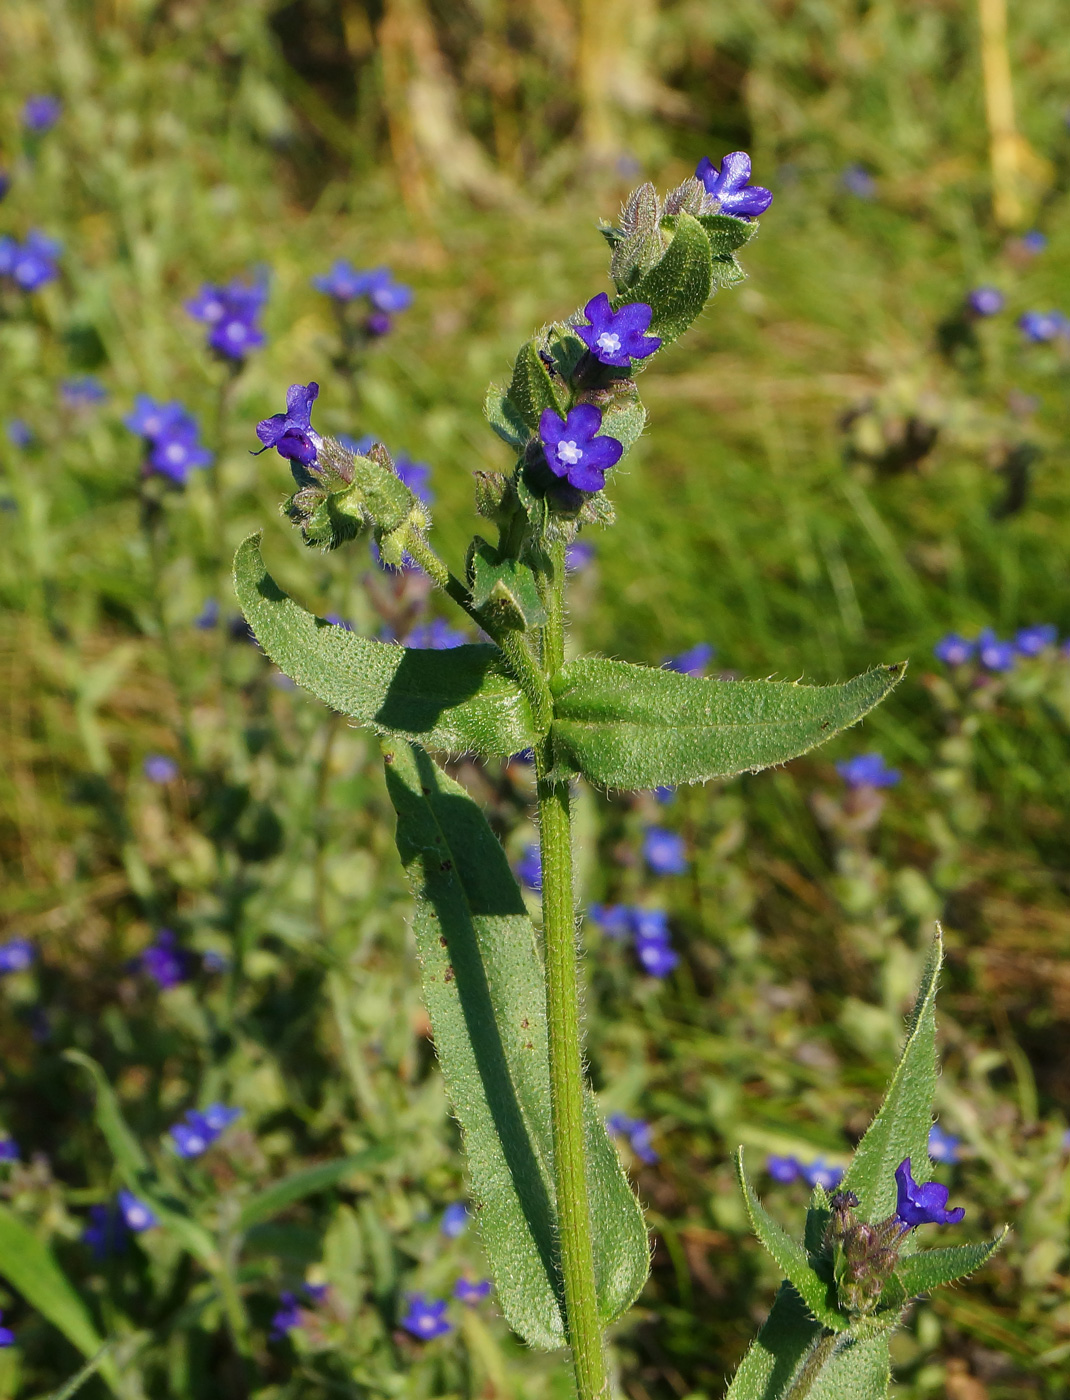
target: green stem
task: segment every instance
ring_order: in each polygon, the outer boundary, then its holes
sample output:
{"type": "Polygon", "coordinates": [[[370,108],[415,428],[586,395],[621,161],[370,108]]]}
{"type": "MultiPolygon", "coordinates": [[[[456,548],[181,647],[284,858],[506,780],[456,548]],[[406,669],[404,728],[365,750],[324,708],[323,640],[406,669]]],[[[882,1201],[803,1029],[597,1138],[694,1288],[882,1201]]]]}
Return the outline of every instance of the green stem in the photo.
{"type": "Polygon", "coordinates": [[[804,1364],[782,1400],[802,1400],[809,1395],[821,1372],[834,1353],[839,1335],[828,1331],[819,1340],[809,1354],[804,1364]]]}
{"type": "MultiPolygon", "coordinates": [[[[583,1076],[579,984],[574,902],[569,783],[548,777],[553,761],[548,740],[535,749],[542,862],[543,927],[546,969],[555,1186],[566,1321],[579,1400],[599,1400],[609,1392],[597,1298],[583,1122],[583,1076]]],[[[544,632],[544,665],[550,678],[563,663],[563,547],[555,553],[553,576],[548,596],[549,619],[544,632]]]]}

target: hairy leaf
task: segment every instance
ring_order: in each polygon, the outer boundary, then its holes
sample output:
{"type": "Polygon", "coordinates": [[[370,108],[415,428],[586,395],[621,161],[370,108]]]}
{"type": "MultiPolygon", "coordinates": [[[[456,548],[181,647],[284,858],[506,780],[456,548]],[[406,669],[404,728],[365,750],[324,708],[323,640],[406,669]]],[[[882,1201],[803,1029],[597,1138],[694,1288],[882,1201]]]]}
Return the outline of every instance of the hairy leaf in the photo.
{"type": "Polygon", "coordinates": [[[712,284],[712,261],[709,239],[701,224],[690,214],[682,212],[664,219],[663,227],[673,232],[672,241],[658,262],[614,302],[614,310],[625,304],[644,302],[650,305],[653,313],[650,330],[667,344],[678,338],[697,319],[710,295],[712,284]]]}
{"type": "Polygon", "coordinates": [[[537,432],[542,412],[549,407],[564,417],[564,391],[559,391],[539,353],[543,337],[537,336],[524,344],[518,352],[507,397],[514,410],[533,432],[537,432]]]}
{"type": "Polygon", "coordinates": [[[759,224],[724,214],[703,214],[698,216],[698,221],[706,232],[714,257],[730,255],[750,241],[757,231],[759,224]]]}
{"type": "Polygon", "coordinates": [[[492,384],[488,389],[484,402],[484,413],[490,425],[497,434],[501,438],[518,452],[522,450],[532,435],[532,430],[504,391],[498,386],[492,384]]]}
{"type": "MultiPolygon", "coordinates": [[[[6,1205],[0,1205],[0,1274],[26,1301],[36,1311],[55,1327],[87,1358],[97,1358],[105,1346],[79,1294],[56,1262],[50,1250],[22,1220],[6,1205]]],[[[99,1370],[113,1391],[118,1391],[118,1371],[112,1358],[105,1354],[99,1361],[99,1370]]]]}
{"type": "Polygon", "coordinates": [[[437,750],[507,756],[530,747],[535,739],[528,703],[508,671],[498,649],[489,645],[468,645],[444,651],[409,649],[365,639],[313,616],[284,594],[267,571],[259,550],[259,534],[251,536],[236,551],[234,573],[237,597],[261,647],[284,672],[330,706],[381,734],[401,736],[437,750]]]}
{"type": "Polygon", "coordinates": [[[737,1173],[752,1226],[759,1239],[803,1299],[813,1316],[831,1330],[840,1331],[847,1327],[847,1319],[837,1306],[831,1276],[823,1277],[813,1266],[803,1245],[795,1241],[763,1207],[746,1176],[743,1159],[743,1148],[737,1151],[737,1173]]]}
{"type": "Polygon", "coordinates": [[[579,772],[596,784],[632,790],[733,776],[786,761],[813,748],[860,719],[889,693],[905,673],[902,665],[879,668],[839,685],[809,686],[786,682],[709,680],[595,657],[566,664],[554,682],[555,716],[552,731],[556,759],[561,769],[579,772]]]}
{"type": "MultiPolygon", "coordinates": [[[[515,1330],[531,1345],[552,1349],[564,1344],[558,1265],[544,972],[534,930],[504,853],[476,803],[425,754],[411,745],[383,742],[388,788],[398,816],[397,845],[416,899],[415,930],[427,1004],[446,1085],[463,1132],[477,1216],[505,1315],[515,1330]]],[[[648,1269],[648,1246],[642,1215],[589,1093],[585,1101],[585,1126],[600,1308],[605,1323],[621,1315],[642,1288],[648,1269]]]]}
{"type": "Polygon", "coordinates": [[[915,1003],[903,1052],[879,1111],[858,1146],[841,1188],[853,1191],[859,1200],[858,1216],[872,1222],[887,1218],[895,1210],[897,1195],[894,1171],[905,1158],[911,1158],[913,1176],[919,1183],[928,1181],[931,1175],[928,1145],[936,1083],[936,1044],[935,999],[943,952],[941,935],[938,928],[915,1003]]]}
{"type": "Polygon", "coordinates": [[[991,1241],[920,1251],[901,1259],[896,1269],[896,1274],[908,1297],[913,1297],[967,1276],[983,1265],[1003,1243],[1007,1233],[1006,1228],[991,1241]]]}
{"type": "Polygon", "coordinates": [[[244,1202],[237,1221],[240,1229],[244,1230],[271,1217],[295,1202],[327,1189],[348,1176],[360,1171],[366,1171],[392,1157],[392,1149],[386,1145],[378,1145],[357,1154],[316,1164],[285,1177],[260,1191],[244,1202]]]}

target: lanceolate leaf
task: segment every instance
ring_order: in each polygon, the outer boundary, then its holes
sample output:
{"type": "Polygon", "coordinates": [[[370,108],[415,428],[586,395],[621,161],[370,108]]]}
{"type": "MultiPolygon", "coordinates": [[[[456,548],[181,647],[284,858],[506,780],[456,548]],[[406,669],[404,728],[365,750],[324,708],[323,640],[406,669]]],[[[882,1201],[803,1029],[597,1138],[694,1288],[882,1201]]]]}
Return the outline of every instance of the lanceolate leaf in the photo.
{"type": "Polygon", "coordinates": [[[699,222],[690,214],[682,212],[663,221],[663,226],[673,234],[672,241],[658,263],[614,302],[615,310],[627,303],[646,302],[652,307],[653,314],[650,331],[667,343],[677,339],[698,317],[710,295],[712,283],[712,260],[709,238],[699,222]]]}
{"type": "Polygon", "coordinates": [[[563,770],[578,771],[596,784],[629,790],[727,777],[781,763],[811,749],[857,721],[885,697],[904,675],[904,665],[881,667],[840,685],[808,686],[789,682],[708,680],[594,657],[566,664],[554,684],[555,716],[552,732],[557,763],[563,770]]]}
{"type": "Polygon", "coordinates": [[[239,1228],[244,1230],[271,1217],[295,1202],[334,1186],[346,1177],[360,1171],[366,1171],[392,1157],[392,1149],[386,1145],[378,1145],[360,1153],[319,1163],[285,1177],[253,1195],[242,1206],[238,1220],[239,1228]]]}
{"type": "Polygon", "coordinates": [[[548,369],[539,354],[541,338],[537,337],[523,345],[518,353],[507,397],[514,410],[533,432],[537,431],[542,412],[548,407],[564,417],[565,396],[558,393],[548,369]]]}
{"type": "MultiPolygon", "coordinates": [[[[397,845],[416,898],[415,930],[428,1009],[446,1085],[463,1132],[479,1226],[494,1272],[499,1299],[510,1324],[531,1345],[552,1349],[564,1344],[557,1254],[544,972],[532,925],[503,851],[477,805],[420,750],[407,744],[383,743],[388,788],[398,816],[397,845]]],[[[648,1269],[647,1239],[641,1212],[588,1093],[585,1112],[600,1311],[606,1323],[623,1314],[643,1285],[648,1269]]]]}
{"type": "Polygon", "coordinates": [[[1004,1230],[992,1241],[920,1251],[902,1259],[896,1269],[896,1274],[909,1298],[926,1293],[941,1285],[955,1281],[968,1275],[984,1264],[1002,1244],[1008,1231],[1004,1230]]]}
{"type": "Polygon", "coordinates": [[[852,1190],[859,1199],[858,1215],[871,1223],[887,1218],[894,1210],[898,1199],[894,1171],[907,1156],[911,1159],[913,1176],[920,1184],[931,1178],[928,1144],[936,1082],[936,1044],[935,999],[942,956],[942,940],[938,929],[924,973],[912,1015],[903,1052],[878,1113],[860,1143],[842,1185],[844,1190],[852,1190]]]}
{"type": "MultiPolygon", "coordinates": [[[[98,1357],[104,1345],[80,1296],[59,1267],[49,1249],[21,1219],[6,1206],[0,1205],[0,1276],[25,1299],[30,1306],[54,1326],[87,1358],[98,1357]]],[[[99,1370],[113,1391],[118,1391],[118,1373],[114,1360],[105,1354],[100,1361],[99,1370]]]]}
{"type": "Polygon", "coordinates": [[[484,402],[484,413],[491,427],[502,439],[516,450],[521,451],[532,435],[532,430],[519,412],[499,386],[491,385],[488,390],[484,402]]]}
{"type": "Polygon", "coordinates": [[[765,1210],[746,1177],[743,1160],[743,1148],[737,1152],[737,1171],[751,1223],[759,1239],[796,1289],[815,1318],[831,1330],[840,1331],[847,1327],[847,1319],[836,1306],[834,1288],[830,1288],[831,1278],[823,1278],[812,1265],[803,1246],[794,1240],[765,1210]]]}
{"type": "Polygon", "coordinates": [[[706,232],[714,257],[730,255],[749,241],[757,231],[758,227],[757,223],[748,221],[724,214],[704,214],[698,216],[698,221],[706,232]]]}
{"type": "Polygon", "coordinates": [[[381,734],[412,739],[431,749],[505,756],[529,748],[535,739],[528,703],[505,667],[500,651],[489,645],[468,645],[445,651],[409,649],[365,639],[313,616],[288,597],[268,574],[259,549],[259,535],[251,536],[239,547],[235,559],[235,592],[261,647],[283,671],[330,706],[381,734]]]}

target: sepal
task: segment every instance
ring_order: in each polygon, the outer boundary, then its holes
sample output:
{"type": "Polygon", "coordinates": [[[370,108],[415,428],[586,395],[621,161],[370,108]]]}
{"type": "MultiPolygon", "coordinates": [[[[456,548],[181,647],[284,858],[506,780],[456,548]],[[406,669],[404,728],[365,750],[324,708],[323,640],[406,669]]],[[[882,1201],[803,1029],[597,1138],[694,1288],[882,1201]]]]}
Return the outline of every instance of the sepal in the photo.
{"type": "Polygon", "coordinates": [[[661,207],[654,184],[646,183],[632,192],[622,209],[620,228],[602,231],[613,248],[610,273],[619,293],[625,292],[655,267],[664,254],[667,241],[661,230],[661,207]]]}
{"type": "Polygon", "coordinates": [[[513,558],[501,558],[497,550],[477,537],[471,561],[471,577],[472,599],[474,606],[500,625],[510,629],[527,630],[545,623],[547,617],[533,571],[525,564],[513,558]]]}

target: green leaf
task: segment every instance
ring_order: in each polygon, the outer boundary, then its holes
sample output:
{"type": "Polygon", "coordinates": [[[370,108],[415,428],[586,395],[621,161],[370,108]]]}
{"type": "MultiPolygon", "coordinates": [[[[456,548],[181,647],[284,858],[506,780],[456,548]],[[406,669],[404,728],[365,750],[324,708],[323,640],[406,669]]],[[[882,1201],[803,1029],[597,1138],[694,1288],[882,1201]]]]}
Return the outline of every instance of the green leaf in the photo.
{"type": "Polygon", "coordinates": [[[101,1367],[112,1349],[113,1343],[109,1340],[58,1390],[50,1393],[46,1400],[70,1400],[101,1367]]]}
{"type": "Polygon", "coordinates": [[[557,762],[562,770],[577,771],[598,785],[632,790],[726,777],[784,762],[820,744],[863,717],[892,690],[904,674],[904,664],[878,668],[840,685],[808,686],[790,682],[713,680],[596,658],[586,658],[565,665],[554,682],[555,718],[551,730],[557,762]]]}
{"type": "Polygon", "coordinates": [[[806,1400],[883,1400],[887,1397],[891,1378],[890,1371],[889,1343],[892,1327],[884,1327],[877,1331],[857,1337],[845,1335],[838,1339],[832,1357],[822,1366],[806,1400]]]}
{"type": "Polygon", "coordinates": [[[600,432],[621,442],[626,454],[642,434],[646,421],[646,410],[637,397],[614,403],[607,407],[603,414],[600,432]]]}
{"type": "Polygon", "coordinates": [[[932,1176],[928,1148],[937,1073],[936,1050],[935,997],[943,953],[941,935],[938,927],[914,1007],[903,1052],[878,1113],[856,1149],[855,1155],[842,1183],[842,1190],[852,1190],[859,1200],[858,1215],[871,1223],[888,1218],[895,1209],[897,1196],[894,1172],[904,1159],[910,1157],[914,1179],[923,1184],[932,1176]]]}
{"type": "Polygon", "coordinates": [[[842,1331],[848,1326],[848,1320],[836,1305],[834,1284],[830,1277],[822,1277],[813,1266],[803,1245],[795,1241],[763,1207],[745,1175],[742,1146],[737,1153],[737,1173],[752,1226],[759,1239],[800,1295],[815,1318],[831,1330],[842,1331]]]}
{"type": "Polygon", "coordinates": [[[1006,1229],[990,1241],[915,1252],[901,1260],[894,1272],[909,1298],[930,1292],[937,1287],[965,1277],[986,1263],[1003,1243],[1007,1233],[1006,1229]]]}
{"type": "Polygon", "coordinates": [[[614,310],[625,304],[644,302],[650,304],[653,314],[649,330],[667,344],[678,338],[698,317],[710,295],[712,286],[712,263],[709,239],[701,224],[690,214],[682,212],[662,220],[662,227],[673,232],[672,241],[658,263],[614,302],[614,310]]]}
{"type": "Polygon", "coordinates": [[[485,417],[496,434],[518,452],[522,451],[533,432],[501,387],[492,384],[488,389],[483,405],[485,417]]]}
{"type": "MultiPolygon", "coordinates": [[[[503,851],[478,806],[419,749],[405,744],[383,743],[388,789],[398,816],[397,845],[416,899],[415,933],[436,1049],[452,1103],[463,1133],[479,1227],[490,1258],[502,1307],[510,1324],[530,1345],[551,1349],[564,1344],[558,1267],[544,971],[534,929],[503,851]]],[[[648,1245],[642,1215],[602,1123],[591,1093],[585,1098],[585,1126],[600,1312],[607,1324],[623,1313],[641,1289],[648,1271],[648,1245]]]]}
{"type": "Polygon", "coordinates": [[[704,214],[697,217],[709,240],[711,251],[714,257],[730,256],[738,249],[750,241],[757,231],[759,224],[723,214],[704,214]]]}
{"type": "Polygon", "coordinates": [[[473,555],[472,601],[477,609],[486,609],[505,626],[525,630],[546,622],[546,614],[532,569],[527,565],[513,558],[500,559],[496,550],[483,540],[473,555]]]}
{"type": "Polygon", "coordinates": [[[505,756],[529,748],[536,738],[527,701],[508,672],[498,648],[488,645],[468,645],[444,651],[410,649],[369,640],[313,616],[288,597],[265,570],[257,535],[250,536],[236,551],[234,571],[236,595],[261,647],[283,671],[331,707],[380,733],[411,739],[431,749],[505,756]]]}
{"type": "Polygon", "coordinates": [[[564,401],[539,354],[545,336],[540,334],[524,344],[518,352],[507,397],[514,411],[533,432],[537,432],[541,413],[548,407],[564,416],[564,401]]]}
{"type": "Polygon", "coordinates": [[[367,1170],[389,1159],[394,1151],[387,1145],[378,1145],[357,1154],[320,1163],[287,1176],[249,1198],[242,1206],[238,1219],[238,1226],[243,1231],[260,1222],[268,1219],[295,1202],[327,1189],[354,1173],[367,1170]]]}
{"type": "MultiPolygon", "coordinates": [[[[0,1275],[39,1313],[59,1331],[87,1358],[96,1358],[105,1346],[104,1341],[99,1335],[80,1296],[57,1264],[50,1250],[10,1208],[0,1204],[0,1275]]],[[[106,1355],[98,1363],[101,1373],[113,1391],[118,1391],[118,1371],[113,1359],[106,1355]]]]}
{"type": "Polygon", "coordinates": [[[784,1393],[803,1358],[822,1335],[822,1328],[810,1315],[801,1297],[790,1283],[784,1282],[778,1291],[772,1310],[743,1359],[727,1393],[726,1400],[778,1400],[784,1393]]]}
{"type": "Polygon", "coordinates": [[[215,1242],[211,1234],[190,1216],[184,1204],[169,1194],[160,1182],[147,1157],[126,1123],[114,1091],[100,1065],[87,1055],[75,1049],[64,1052],[65,1059],[84,1068],[91,1077],[95,1092],[95,1119],[108,1144],[126,1186],[150,1205],[164,1227],[191,1253],[212,1270],[218,1269],[219,1260],[215,1242]]]}

